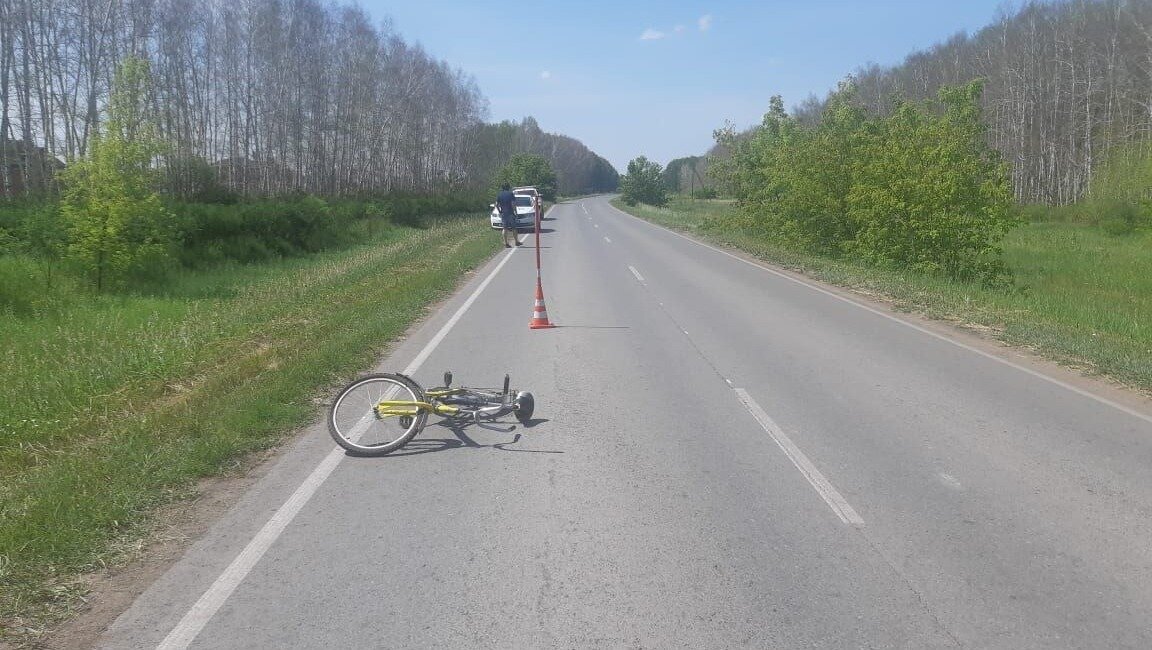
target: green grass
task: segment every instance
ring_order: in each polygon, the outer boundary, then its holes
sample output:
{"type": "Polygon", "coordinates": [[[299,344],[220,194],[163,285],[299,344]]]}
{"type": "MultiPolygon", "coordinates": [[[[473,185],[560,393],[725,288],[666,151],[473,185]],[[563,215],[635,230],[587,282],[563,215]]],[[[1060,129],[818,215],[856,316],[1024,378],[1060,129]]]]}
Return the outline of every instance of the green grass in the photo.
{"type": "Polygon", "coordinates": [[[270,447],[316,416],[315,398],[370,364],[434,301],[451,291],[464,273],[490,256],[498,243],[475,217],[437,220],[424,229],[392,228],[358,248],[261,265],[227,267],[179,276],[163,293],[144,296],[100,296],[33,315],[0,314],[0,354],[6,370],[0,377],[0,537],[0,640],[29,640],[47,623],[66,614],[83,587],[76,577],[94,568],[117,562],[116,548],[146,535],[156,508],[188,496],[197,478],[225,472],[248,453],[270,447]]]}
{"type": "Polygon", "coordinates": [[[1104,227],[1064,221],[1031,223],[1012,231],[1004,242],[1004,258],[1016,277],[1014,290],[995,290],[912,273],[878,269],[844,260],[834,260],[795,252],[726,226],[725,217],[735,210],[729,201],[692,201],[678,197],[666,208],[616,205],[639,217],[724,245],[729,245],[770,262],[805,273],[817,279],[888,300],[903,309],[970,328],[1013,345],[1025,347],[1051,359],[1089,373],[1102,375],[1142,392],[1152,393],[1152,254],[1152,233],[1141,231],[1122,236],[1112,235],[1104,227]]]}

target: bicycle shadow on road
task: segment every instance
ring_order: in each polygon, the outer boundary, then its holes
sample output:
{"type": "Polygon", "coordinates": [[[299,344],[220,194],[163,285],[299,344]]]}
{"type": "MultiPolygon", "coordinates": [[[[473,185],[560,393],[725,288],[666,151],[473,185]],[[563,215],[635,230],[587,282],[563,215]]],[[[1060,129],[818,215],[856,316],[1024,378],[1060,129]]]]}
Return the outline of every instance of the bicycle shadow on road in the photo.
{"type": "MultiPolygon", "coordinates": [[[[562,454],[566,452],[558,450],[516,449],[507,446],[518,444],[523,434],[515,433],[512,440],[493,444],[480,444],[465,432],[465,428],[478,425],[474,423],[456,423],[445,421],[429,425],[443,427],[451,431],[455,438],[423,438],[418,436],[397,451],[386,455],[390,458],[461,449],[495,449],[512,452],[529,453],[562,454]]],[[[503,433],[514,433],[518,427],[514,423],[505,428],[480,423],[481,428],[503,433]]],[[[523,424],[523,428],[531,428],[550,420],[534,418],[523,424]]]]}

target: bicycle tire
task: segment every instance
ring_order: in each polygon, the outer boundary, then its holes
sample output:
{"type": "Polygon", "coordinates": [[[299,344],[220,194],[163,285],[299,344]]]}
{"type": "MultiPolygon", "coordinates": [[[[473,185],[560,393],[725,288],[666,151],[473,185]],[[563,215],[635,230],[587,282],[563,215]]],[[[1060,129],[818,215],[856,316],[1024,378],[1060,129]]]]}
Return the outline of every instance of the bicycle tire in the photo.
{"type": "Polygon", "coordinates": [[[387,416],[381,417],[374,412],[375,405],[385,399],[399,401],[426,402],[425,394],[421,387],[409,378],[398,374],[380,373],[363,377],[350,383],[338,393],[329,410],[328,421],[329,432],[337,444],[353,454],[368,456],[381,456],[401,448],[422,430],[427,419],[427,411],[419,410],[413,415],[387,416]]]}

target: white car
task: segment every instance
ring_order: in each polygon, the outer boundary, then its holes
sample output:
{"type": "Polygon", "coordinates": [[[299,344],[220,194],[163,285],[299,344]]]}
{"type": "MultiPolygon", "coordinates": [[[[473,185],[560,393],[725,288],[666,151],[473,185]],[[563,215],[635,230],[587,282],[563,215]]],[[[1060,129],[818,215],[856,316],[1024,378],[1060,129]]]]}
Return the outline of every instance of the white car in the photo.
{"type": "Polygon", "coordinates": [[[535,198],[540,198],[540,194],[535,186],[524,186],[522,187],[517,187],[512,189],[513,193],[518,195],[521,194],[531,195],[535,198]]]}
{"type": "MultiPolygon", "coordinates": [[[[534,229],[536,215],[535,200],[531,195],[523,194],[515,194],[516,229],[534,229]]],[[[503,223],[495,204],[491,204],[492,210],[490,216],[491,227],[495,229],[499,229],[503,228],[503,223]]]]}

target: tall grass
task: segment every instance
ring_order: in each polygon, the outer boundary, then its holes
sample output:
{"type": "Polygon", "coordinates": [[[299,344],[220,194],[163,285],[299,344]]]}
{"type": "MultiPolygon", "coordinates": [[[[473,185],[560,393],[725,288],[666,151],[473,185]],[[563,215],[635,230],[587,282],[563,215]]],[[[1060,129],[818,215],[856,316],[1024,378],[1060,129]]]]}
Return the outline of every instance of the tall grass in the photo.
{"type": "Polygon", "coordinates": [[[77,574],[113,560],[112,541],[141,536],[156,506],[182,496],[197,477],[219,473],[243,454],[275,444],[290,430],[315,416],[314,397],[369,363],[436,299],[452,289],[462,274],[492,254],[496,246],[482,219],[471,217],[428,221],[422,228],[391,228],[356,248],[252,266],[222,265],[209,271],[180,273],[162,294],[101,296],[38,315],[0,314],[0,355],[7,369],[0,377],[0,531],[0,637],[18,638],[54,615],[77,574]]]}
{"type": "Polygon", "coordinates": [[[616,206],[651,221],[719,243],[731,245],[770,262],[801,271],[820,280],[885,298],[900,308],[967,327],[1011,344],[1021,346],[1086,372],[1104,375],[1143,392],[1152,392],[1152,232],[1138,228],[1116,232],[1107,219],[1071,218],[1069,209],[1054,209],[1051,214],[1034,207],[1028,210],[1034,221],[1009,233],[1003,244],[1004,258],[1015,279],[1012,288],[993,289],[920,274],[879,269],[848,260],[823,258],[784,248],[762,236],[739,229],[732,204],[720,201],[691,201],[679,197],[666,208],[616,206]]]}

